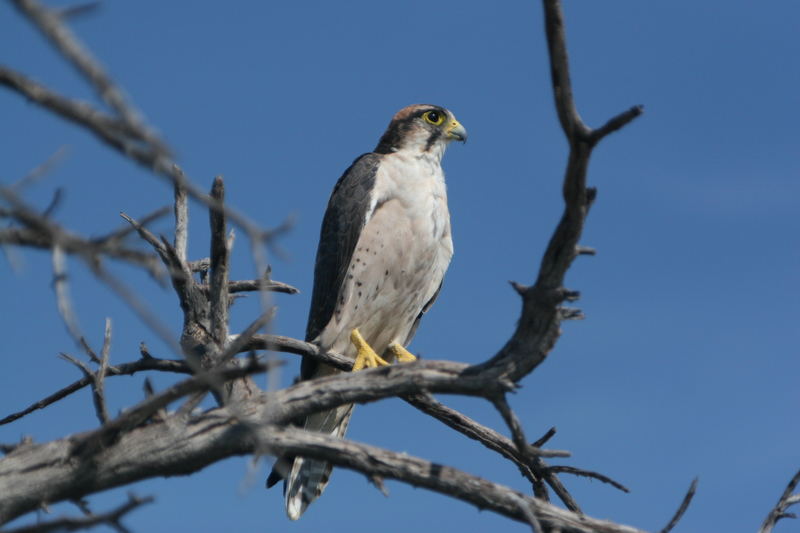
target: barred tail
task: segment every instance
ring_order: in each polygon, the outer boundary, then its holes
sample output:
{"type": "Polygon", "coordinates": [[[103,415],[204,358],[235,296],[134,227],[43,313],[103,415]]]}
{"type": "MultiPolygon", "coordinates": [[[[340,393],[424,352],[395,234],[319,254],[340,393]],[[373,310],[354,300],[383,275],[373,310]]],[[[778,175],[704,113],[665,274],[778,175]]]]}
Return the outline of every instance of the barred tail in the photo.
{"type": "MultiPolygon", "coordinates": [[[[284,491],[286,511],[289,518],[293,520],[298,520],[308,506],[321,495],[328,483],[332,469],[332,465],[325,461],[296,457],[285,483],[284,491]]],[[[307,419],[305,425],[306,430],[329,434],[342,438],[346,431],[352,414],[353,404],[340,406],[335,409],[311,415],[307,419]]]]}

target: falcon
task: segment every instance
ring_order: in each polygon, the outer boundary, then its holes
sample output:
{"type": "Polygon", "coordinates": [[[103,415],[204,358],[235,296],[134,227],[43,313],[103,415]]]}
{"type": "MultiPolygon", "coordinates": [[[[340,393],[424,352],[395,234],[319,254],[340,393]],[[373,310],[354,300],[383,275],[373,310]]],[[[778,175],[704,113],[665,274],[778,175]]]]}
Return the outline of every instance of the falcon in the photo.
{"type": "MultiPolygon", "coordinates": [[[[305,339],[318,345],[321,350],[337,352],[354,359],[353,371],[417,359],[405,347],[412,339],[422,317],[436,299],[453,253],[445,180],[440,161],[450,140],[466,142],[467,132],[448,109],[432,105],[412,105],[397,112],[374,150],[357,158],[335,185],[324,216],[316,259],[313,293],[305,339]]],[[[269,488],[283,478],[286,512],[290,519],[297,520],[328,484],[333,465],[328,462],[300,457],[285,457],[278,460],[267,482],[269,488]]],[[[349,404],[309,416],[300,423],[305,429],[344,437],[354,406],[349,404]]],[[[305,380],[335,374],[338,370],[309,358],[303,358],[300,379],[305,380]]]]}

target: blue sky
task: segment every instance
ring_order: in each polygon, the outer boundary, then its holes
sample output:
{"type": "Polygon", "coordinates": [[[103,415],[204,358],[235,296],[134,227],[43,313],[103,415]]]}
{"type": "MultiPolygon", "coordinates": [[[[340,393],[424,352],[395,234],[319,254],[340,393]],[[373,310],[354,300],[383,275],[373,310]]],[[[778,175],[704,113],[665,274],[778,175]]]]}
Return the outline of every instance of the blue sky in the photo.
{"type": "MultiPolygon", "coordinates": [[[[645,115],[598,146],[590,168],[590,182],[600,190],[582,242],[599,250],[596,257],[578,259],[568,277],[568,288],[581,290],[585,321],[564,324],[564,336],[548,359],[511,399],[532,438],[557,425],[553,446],[574,452],[566,463],[606,473],[633,489],[625,495],[595,481],[563,477],[588,514],[656,530],[668,521],[692,478],[700,476],[699,492],[678,531],[755,531],[800,463],[797,405],[800,400],[797,199],[800,195],[797,120],[800,104],[797,23],[800,5],[786,0],[764,4],[742,1],[605,2],[572,0],[565,10],[575,96],[584,120],[594,127],[633,104],[645,104],[645,115]]],[[[274,278],[300,287],[302,295],[278,297],[277,333],[302,337],[311,292],[313,261],[321,216],[334,182],[356,156],[373,148],[395,110],[415,102],[435,103],[450,108],[470,132],[469,144],[452,146],[445,157],[456,252],[442,292],[411,347],[425,357],[480,362],[495,353],[512,332],[520,304],[506,281],[530,282],[562,208],[559,191],[567,149],[553,109],[539,2],[440,2],[106,2],[98,12],[74,21],[74,28],[176,151],[180,163],[195,181],[209,187],[214,174],[225,175],[229,203],[267,227],[294,216],[295,226],[279,243],[284,255],[271,257],[274,278]]],[[[263,491],[264,466],[249,472],[247,459],[231,459],[191,477],[140,482],[133,490],[158,500],[125,520],[134,531],[220,530],[297,532],[436,529],[442,531],[525,531],[524,526],[431,493],[389,481],[387,499],[357,474],[338,469],[324,495],[297,524],[285,520],[279,490],[263,491]]],[[[0,91],[0,180],[16,180],[64,145],[68,154],[48,176],[27,191],[27,199],[44,207],[58,186],[66,193],[55,219],[78,232],[96,235],[120,226],[119,211],[138,217],[171,201],[170,187],[100,145],[93,137],[4,91],[0,91]]],[[[0,415],[22,408],[79,377],[78,371],[55,357],[61,350],[79,355],[56,313],[48,254],[25,251],[0,260],[0,293],[3,301],[0,415]]],[[[525,491],[529,488],[513,466],[396,400],[358,408],[348,436],[455,466],[525,491]]],[[[73,292],[82,327],[98,346],[106,315],[115,323],[112,363],[133,360],[142,339],[161,357],[174,355],[76,261],[71,262],[73,292]]],[[[72,97],[95,100],[89,89],[5,2],[0,5],[0,61],[72,97]]],[[[27,433],[41,442],[96,425],[87,391],[0,430],[0,442],[10,442],[27,433]]],[[[117,267],[157,314],[177,332],[181,320],[175,297],[132,269],[117,267]]],[[[112,413],[141,399],[142,376],[108,381],[112,413]]],[[[498,429],[503,423],[485,402],[445,397],[447,403],[498,429]]],[[[193,206],[190,251],[194,257],[207,256],[207,214],[193,206]]],[[[242,328],[259,313],[253,297],[236,304],[233,329],[242,328]]],[[[239,239],[233,272],[239,278],[254,277],[243,237],[239,239]]],[[[121,502],[127,488],[92,497],[98,511],[121,502]]],[[[289,383],[300,362],[290,355],[282,379],[289,383]]],[[[164,388],[173,378],[157,374],[153,383],[164,388]]],[[[154,226],[166,234],[168,220],[154,226]]]]}

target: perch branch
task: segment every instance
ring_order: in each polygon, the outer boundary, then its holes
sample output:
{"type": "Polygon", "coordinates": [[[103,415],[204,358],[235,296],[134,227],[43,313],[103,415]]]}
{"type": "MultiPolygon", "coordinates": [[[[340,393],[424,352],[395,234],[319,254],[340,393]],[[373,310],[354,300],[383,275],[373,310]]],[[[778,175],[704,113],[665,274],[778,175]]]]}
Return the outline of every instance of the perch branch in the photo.
{"type": "MultiPolygon", "coordinates": [[[[121,436],[120,441],[92,455],[74,455],[70,439],[25,447],[0,461],[0,483],[4,496],[0,503],[0,523],[37,507],[42,501],[55,502],[64,499],[68,493],[70,498],[150,477],[191,473],[226,457],[268,450],[269,453],[305,456],[323,460],[373,476],[402,481],[447,495],[525,523],[529,520],[520,507],[521,500],[545,527],[557,527],[565,532],[638,533],[637,529],[573,513],[447,466],[432,463],[407,455],[290,427],[280,427],[262,423],[256,425],[237,423],[228,409],[215,409],[194,419],[169,418],[166,422],[147,425],[121,436]],[[19,470],[34,464],[39,465],[35,472],[24,475],[19,470]],[[91,462],[92,477],[77,475],[88,467],[91,462]],[[34,493],[28,489],[35,484],[40,489],[34,493]]],[[[239,407],[248,411],[257,407],[250,402],[239,407]]]]}

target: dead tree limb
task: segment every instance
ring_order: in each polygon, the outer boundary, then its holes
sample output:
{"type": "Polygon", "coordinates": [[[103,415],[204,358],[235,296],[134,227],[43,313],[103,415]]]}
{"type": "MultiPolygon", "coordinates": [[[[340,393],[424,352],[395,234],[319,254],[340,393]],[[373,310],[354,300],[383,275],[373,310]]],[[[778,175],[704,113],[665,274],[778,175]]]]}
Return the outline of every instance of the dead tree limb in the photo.
{"type": "Polygon", "coordinates": [[[800,469],[792,478],[773,509],[768,514],[761,526],[758,533],[771,533],[778,521],[785,518],[796,518],[796,515],[788,512],[788,508],[799,503],[800,503],[800,493],[792,494],[797,488],[800,483],[800,469]]]}
{"type": "Polygon", "coordinates": [[[85,530],[102,524],[106,524],[120,532],[129,531],[120,524],[122,518],[139,507],[154,502],[154,497],[139,498],[130,493],[127,502],[108,512],[99,514],[87,513],[87,517],[75,518],[67,517],[3,531],[6,533],[42,533],[85,530]]]}
{"type": "MultiPolygon", "coordinates": [[[[115,365],[106,369],[105,376],[130,375],[146,371],[157,371],[190,374],[191,370],[185,361],[181,360],[161,359],[146,357],[133,362],[115,365]]],[[[93,378],[85,375],[83,378],[74,382],[58,391],[22,410],[6,416],[0,420],[0,425],[8,424],[33,412],[48,406],[87,386],[91,385],[93,378]]]]}
{"type": "MultiPolygon", "coordinates": [[[[4,496],[0,504],[0,524],[27,510],[35,509],[42,501],[59,501],[68,496],[72,498],[153,476],[187,475],[226,457],[263,452],[306,456],[322,459],[363,473],[402,481],[450,496],[519,521],[528,522],[519,504],[521,499],[541,522],[566,532],[582,532],[635,533],[641,530],[572,513],[504,487],[449,467],[428,462],[408,455],[292,428],[263,424],[255,426],[237,422],[226,408],[212,410],[192,420],[171,416],[166,422],[147,425],[122,435],[118,442],[91,455],[75,455],[71,439],[23,447],[13,452],[0,463],[0,482],[4,496]],[[36,485],[41,492],[37,495],[15,489],[13,482],[24,476],[26,486],[36,485]],[[89,468],[92,476],[85,475],[89,468]]],[[[254,407],[244,403],[240,408],[254,407]]]]}
{"type": "Polygon", "coordinates": [[[534,370],[548,355],[560,335],[560,323],[562,319],[560,304],[576,293],[563,288],[565,276],[574,259],[582,253],[579,242],[588,212],[597,191],[586,186],[586,176],[592,149],[603,137],[627,124],[644,111],[639,105],[611,119],[606,125],[594,131],[583,123],[578,113],[572,94],[563,18],[559,0],[543,0],[545,24],[555,105],[562,128],[567,138],[570,150],[563,184],[564,212],[543,256],[536,282],[530,287],[514,284],[523,301],[522,313],[516,329],[511,338],[493,358],[474,370],[481,371],[494,367],[491,371],[516,383],[534,370]]]}

